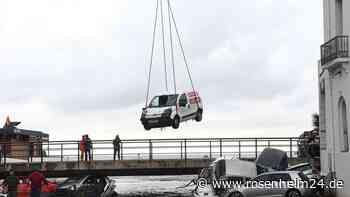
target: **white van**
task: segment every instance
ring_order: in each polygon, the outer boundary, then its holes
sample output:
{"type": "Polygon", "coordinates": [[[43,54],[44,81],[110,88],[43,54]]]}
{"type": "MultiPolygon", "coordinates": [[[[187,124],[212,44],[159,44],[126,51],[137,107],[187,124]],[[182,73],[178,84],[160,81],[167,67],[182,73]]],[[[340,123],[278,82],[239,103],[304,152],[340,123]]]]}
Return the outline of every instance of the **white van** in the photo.
{"type": "Polygon", "coordinates": [[[186,92],[182,94],[173,94],[159,95],[154,97],[146,108],[144,108],[141,117],[141,121],[145,129],[149,130],[153,128],[158,128],[171,126],[175,129],[179,128],[180,122],[191,120],[195,120],[198,122],[202,120],[203,107],[201,99],[197,92],[191,91],[193,92],[186,92]]]}

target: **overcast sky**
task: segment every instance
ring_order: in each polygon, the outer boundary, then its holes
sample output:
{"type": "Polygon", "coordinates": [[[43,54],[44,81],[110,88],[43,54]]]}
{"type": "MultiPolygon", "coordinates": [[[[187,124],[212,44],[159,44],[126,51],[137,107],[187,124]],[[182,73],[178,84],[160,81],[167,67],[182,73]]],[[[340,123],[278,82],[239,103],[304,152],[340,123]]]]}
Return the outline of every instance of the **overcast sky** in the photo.
{"type": "MultiPolygon", "coordinates": [[[[119,133],[122,138],[214,137],[285,136],[296,136],[305,130],[311,129],[311,114],[318,111],[317,80],[317,61],[319,57],[319,46],[323,43],[322,16],[322,3],[318,0],[176,0],[172,1],[174,12],[188,58],[196,89],[198,89],[204,101],[204,119],[202,123],[190,122],[182,124],[179,130],[167,129],[162,132],[158,129],[148,132],[144,131],[139,119],[145,100],[146,85],[156,0],[0,0],[0,67],[1,71],[0,84],[0,118],[4,120],[8,114],[12,119],[22,121],[22,128],[41,130],[49,133],[51,139],[76,139],[82,134],[89,134],[94,139],[108,139],[119,133]]],[[[152,81],[152,94],[164,90],[164,77],[162,71],[161,37],[158,30],[156,42],[154,71],[152,81]]],[[[175,45],[176,70],[179,90],[190,89],[183,62],[180,55],[178,45],[175,45]]]]}

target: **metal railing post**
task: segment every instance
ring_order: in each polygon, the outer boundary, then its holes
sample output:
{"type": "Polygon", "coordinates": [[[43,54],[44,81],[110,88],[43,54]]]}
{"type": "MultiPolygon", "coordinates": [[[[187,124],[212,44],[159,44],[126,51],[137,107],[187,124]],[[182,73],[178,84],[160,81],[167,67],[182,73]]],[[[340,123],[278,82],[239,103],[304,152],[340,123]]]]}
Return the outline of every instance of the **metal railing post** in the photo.
{"type": "Polygon", "coordinates": [[[153,158],[153,151],[152,142],[153,141],[149,140],[149,160],[152,160],[153,158]]]}
{"type": "Polygon", "coordinates": [[[209,141],[209,151],[210,151],[209,155],[209,159],[212,160],[212,143],[213,142],[209,141]]]}
{"type": "Polygon", "coordinates": [[[220,146],[219,144],[220,148],[220,157],[224,156],[223,155],[222,150],[222,139],[220,139],[219,142],[220,146]]]}
{"type": "Polygon", "coordinates": [[[63,144],[61,142],[61,162],[63,162],[63,144]]]}
{"type": "Polygon", "coordinates": [[[186,161],[187,159],[187,141],[185,138],[184,144],[185,158],[186,161]]]}
{"type": "Polygon", "coordinates": [[[50,157],[50,142],[48,141],[47,143],[48,147],[47,145],[48,149],[47,152],[47,156],[50,157]]]}
{"type": "Polygon", "coordinates": [[[183,143],[184,142],[180,141],[180,148],[181,160],[183,159],[183,143]]]}
{"type": "Polygon", "coordinates": [[[293,158],[293,146],[292,148],[293,144],[293,141],[292,140],[294,139],[290,138],[290,158],[293,158]]]}
{"type": "Polygon", "coordinates": [[[241,140],[239,140],[238,143],[238,149],[239,159],[241,159],[241,140]]]}
{"type": "Polygon", "coordinates": [[[121,142],[120,145],[120,156],[121,158],[119,159],[123,160],[123,142],[121,142]]]}
{"type": "Polygon", "coordinates": [[[269,140],[268,140],[268,147],[269,149],[271,145],[271,141],[269,140]]]}
{"type": "Polygon", "coordinates": [[[90,161],[93,161],[94,159],[94,145],[92,146],[90,151],[92,152],[90,153],[91,155],[90,161]]]}
{"type": "Polygon", "coordinates": [[[259,158],[258,157],[258,142],[256,141],[258,141],[256,137],[255,139],[255,159],[259,158]]]}
{"type": "Polygon", "coordinates": [[[43,142],[40,142],[40,154],[41,160],[41,164],[43,164],[43,142]]]}

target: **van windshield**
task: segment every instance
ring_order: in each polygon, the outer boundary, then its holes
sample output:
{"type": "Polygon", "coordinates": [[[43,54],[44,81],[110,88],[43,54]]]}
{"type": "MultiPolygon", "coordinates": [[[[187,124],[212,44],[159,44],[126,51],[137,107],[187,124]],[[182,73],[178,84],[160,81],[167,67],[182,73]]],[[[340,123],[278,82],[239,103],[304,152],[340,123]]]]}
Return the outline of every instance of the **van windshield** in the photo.
{"type": "Polygon", "coordinates": [[[179,95],[175,94],[173,95],[163,95],[154,97],[150,103],[149,107],[163,107],[172,106],[176,105],[177,100],[178,96],[179,95]]]}

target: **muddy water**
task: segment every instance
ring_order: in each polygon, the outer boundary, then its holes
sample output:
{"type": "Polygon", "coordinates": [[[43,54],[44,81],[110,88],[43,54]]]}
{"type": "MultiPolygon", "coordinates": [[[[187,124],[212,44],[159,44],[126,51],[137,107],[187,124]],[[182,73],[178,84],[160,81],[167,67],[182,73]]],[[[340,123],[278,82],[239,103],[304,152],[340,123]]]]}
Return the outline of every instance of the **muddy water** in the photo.
{"type": "Polygon", "coordinates": [[[189,181],[196,177],[194,176],[141,176],[137,177],[110,177],[115,180],[118,194],[123,197],[191,197],[193,196],[191,191],[194,189],[194,186],[183,188],[182,186],[186,185],[189,181]]]}

